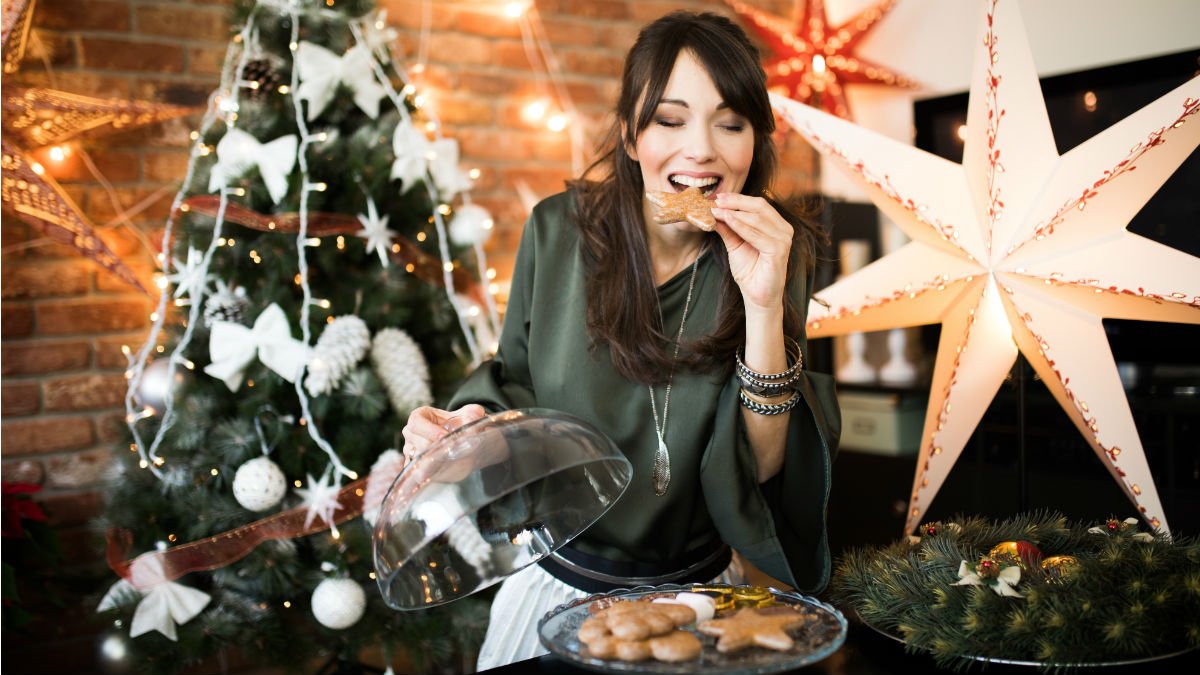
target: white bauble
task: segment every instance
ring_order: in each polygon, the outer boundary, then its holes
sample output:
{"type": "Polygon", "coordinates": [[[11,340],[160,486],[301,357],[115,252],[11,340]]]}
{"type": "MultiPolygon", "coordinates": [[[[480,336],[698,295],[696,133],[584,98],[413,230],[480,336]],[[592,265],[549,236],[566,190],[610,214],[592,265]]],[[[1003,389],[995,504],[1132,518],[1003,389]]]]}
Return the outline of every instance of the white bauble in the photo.
{"type": "Polygon", "coordinates": [[[365,612],[366,596],[361,586],[353,580],[344,578],[332,578],[322,581],[316,588],[311,598],[312,611],[318,622],[327,627],[336,630],[348,628],[357,622],[365,612]]]}
{"type": "Polygon", "coordinates": [[[491,235],[494,227],[494,221],[490,213],[483,206],[473,204],[464,204],[457,209],[449,225],[449,239],[455,244],[461,246],[472,246],[486,242],[491,235]]]}
{"type": "Polygon", "coordinates": [[[239,467],[235,475],[232,488],[234,496],[238,503],[248,510],[259,512],[273,508],[280,503],[287,491],[286,477],[280,467],[267,457],[263,456],[248,461],[239,467]]]}

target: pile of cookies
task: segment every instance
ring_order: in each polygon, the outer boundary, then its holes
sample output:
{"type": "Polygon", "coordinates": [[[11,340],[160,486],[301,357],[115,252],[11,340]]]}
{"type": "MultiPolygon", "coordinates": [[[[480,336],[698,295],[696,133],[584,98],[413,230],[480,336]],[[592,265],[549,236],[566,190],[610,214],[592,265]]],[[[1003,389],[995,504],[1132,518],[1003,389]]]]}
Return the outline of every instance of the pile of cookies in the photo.
{"type": "Polygon", "coordinates": [[[786,631],[804,626],[812,617],[791,605],[776,605],[769,589],[754,587],[727,588],[714,592],[657,593],[634,599],[607,598],[594,602],[589,608],[590,616],[582,623],[577,636],[591,657],[633,662],[651,659],[667,662],[689,661],[700,656],[704,648],[698,636],[684,627],[692,626],[701,634],[717,637],[716,651],[728,655],[754,646],[783,652],[791,650],[796,642],[786,631]]]}

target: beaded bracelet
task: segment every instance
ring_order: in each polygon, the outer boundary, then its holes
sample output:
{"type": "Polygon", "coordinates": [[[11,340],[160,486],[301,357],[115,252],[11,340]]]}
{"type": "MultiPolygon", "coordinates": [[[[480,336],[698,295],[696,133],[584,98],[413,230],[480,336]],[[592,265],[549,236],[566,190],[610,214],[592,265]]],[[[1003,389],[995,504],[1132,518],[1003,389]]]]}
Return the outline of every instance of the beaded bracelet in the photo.
{"type": "Polygon", "coordinates": [[[797,405],[800,399],[799,393],[793,391],[791,396],[786,400],[779,403],[770,404],[758,402],[749,396],[745,390],[739,390],[739,398],[742,406],[754,413],[762,415],[778,415],[788,412],[797,405]]]}
{"type": "Polygon", "coordinates": [[[797,376],[798,371],[803,367],[803,352],[798,342],[792,338],[785,336],[784,339],[788,348],[789,367],[781,373],[769,374],[760,373],[748,368],[743,361],[744,347],[738,349],[735,354],[738,375],[754,380],[769,381],[794,380],[797,376]]]}
{"type": "Polygon", "coordinates": [[[803,364],[803,354],[798,342],[789,337],[785,337],[790,352],[788,355],[790,363],[788,369],[781,373],[771,374],[765,374],[749,369],[744,363],[742,356],[744,348],[739,348],[736,353],[736,374],[743,389],[755,395],[770,397],[781,396],[789,390],[798,378],[803,364]]]}

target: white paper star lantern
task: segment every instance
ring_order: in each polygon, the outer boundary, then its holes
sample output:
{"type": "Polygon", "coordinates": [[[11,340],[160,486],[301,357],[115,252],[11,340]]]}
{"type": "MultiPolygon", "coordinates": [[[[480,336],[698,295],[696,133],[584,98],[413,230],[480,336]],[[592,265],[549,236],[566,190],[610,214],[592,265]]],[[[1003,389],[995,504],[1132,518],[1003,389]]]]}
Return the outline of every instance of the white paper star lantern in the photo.
{"type": "Polygon", "coordinates": [[[908,532],[917,526],[1021,351],[1148,524],[1170,531],[1103,329],[1102,318],[1200,323],[1200,259],[1125,231],[1129,221],[1200,142],[1200,78],[1194,78],[1062,156],[1057,151],[1016,1],[989,1],[971,82],[963,163],[958,165],[779,96],[773,102],[794,129],[848,172],[872,201],[913,240],[902,248],[818,293],[809,311],[808,336],[817,337],[936,323],[943,324],[906,524],[908,532]]]}

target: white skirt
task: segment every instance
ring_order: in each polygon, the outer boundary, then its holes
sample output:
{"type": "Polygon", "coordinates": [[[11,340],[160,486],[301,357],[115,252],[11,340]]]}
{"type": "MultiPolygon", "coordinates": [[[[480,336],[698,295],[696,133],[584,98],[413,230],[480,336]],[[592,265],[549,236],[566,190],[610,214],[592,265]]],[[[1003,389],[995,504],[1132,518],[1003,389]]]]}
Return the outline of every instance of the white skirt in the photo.
{"type": "MultiPolygon", "coordinates": [[[[508,578],[502,583],[492,604],[487,632],[478,657],[477,670],[481,671],[540,656],[549,653],[538,640],[537,625],[541,618],[557,606],[590,595],[553,577],[539,565],[533,564],[508,578]]],[[[744,578],[736,558],[713,583],[742,584],[744,578]]]]}

